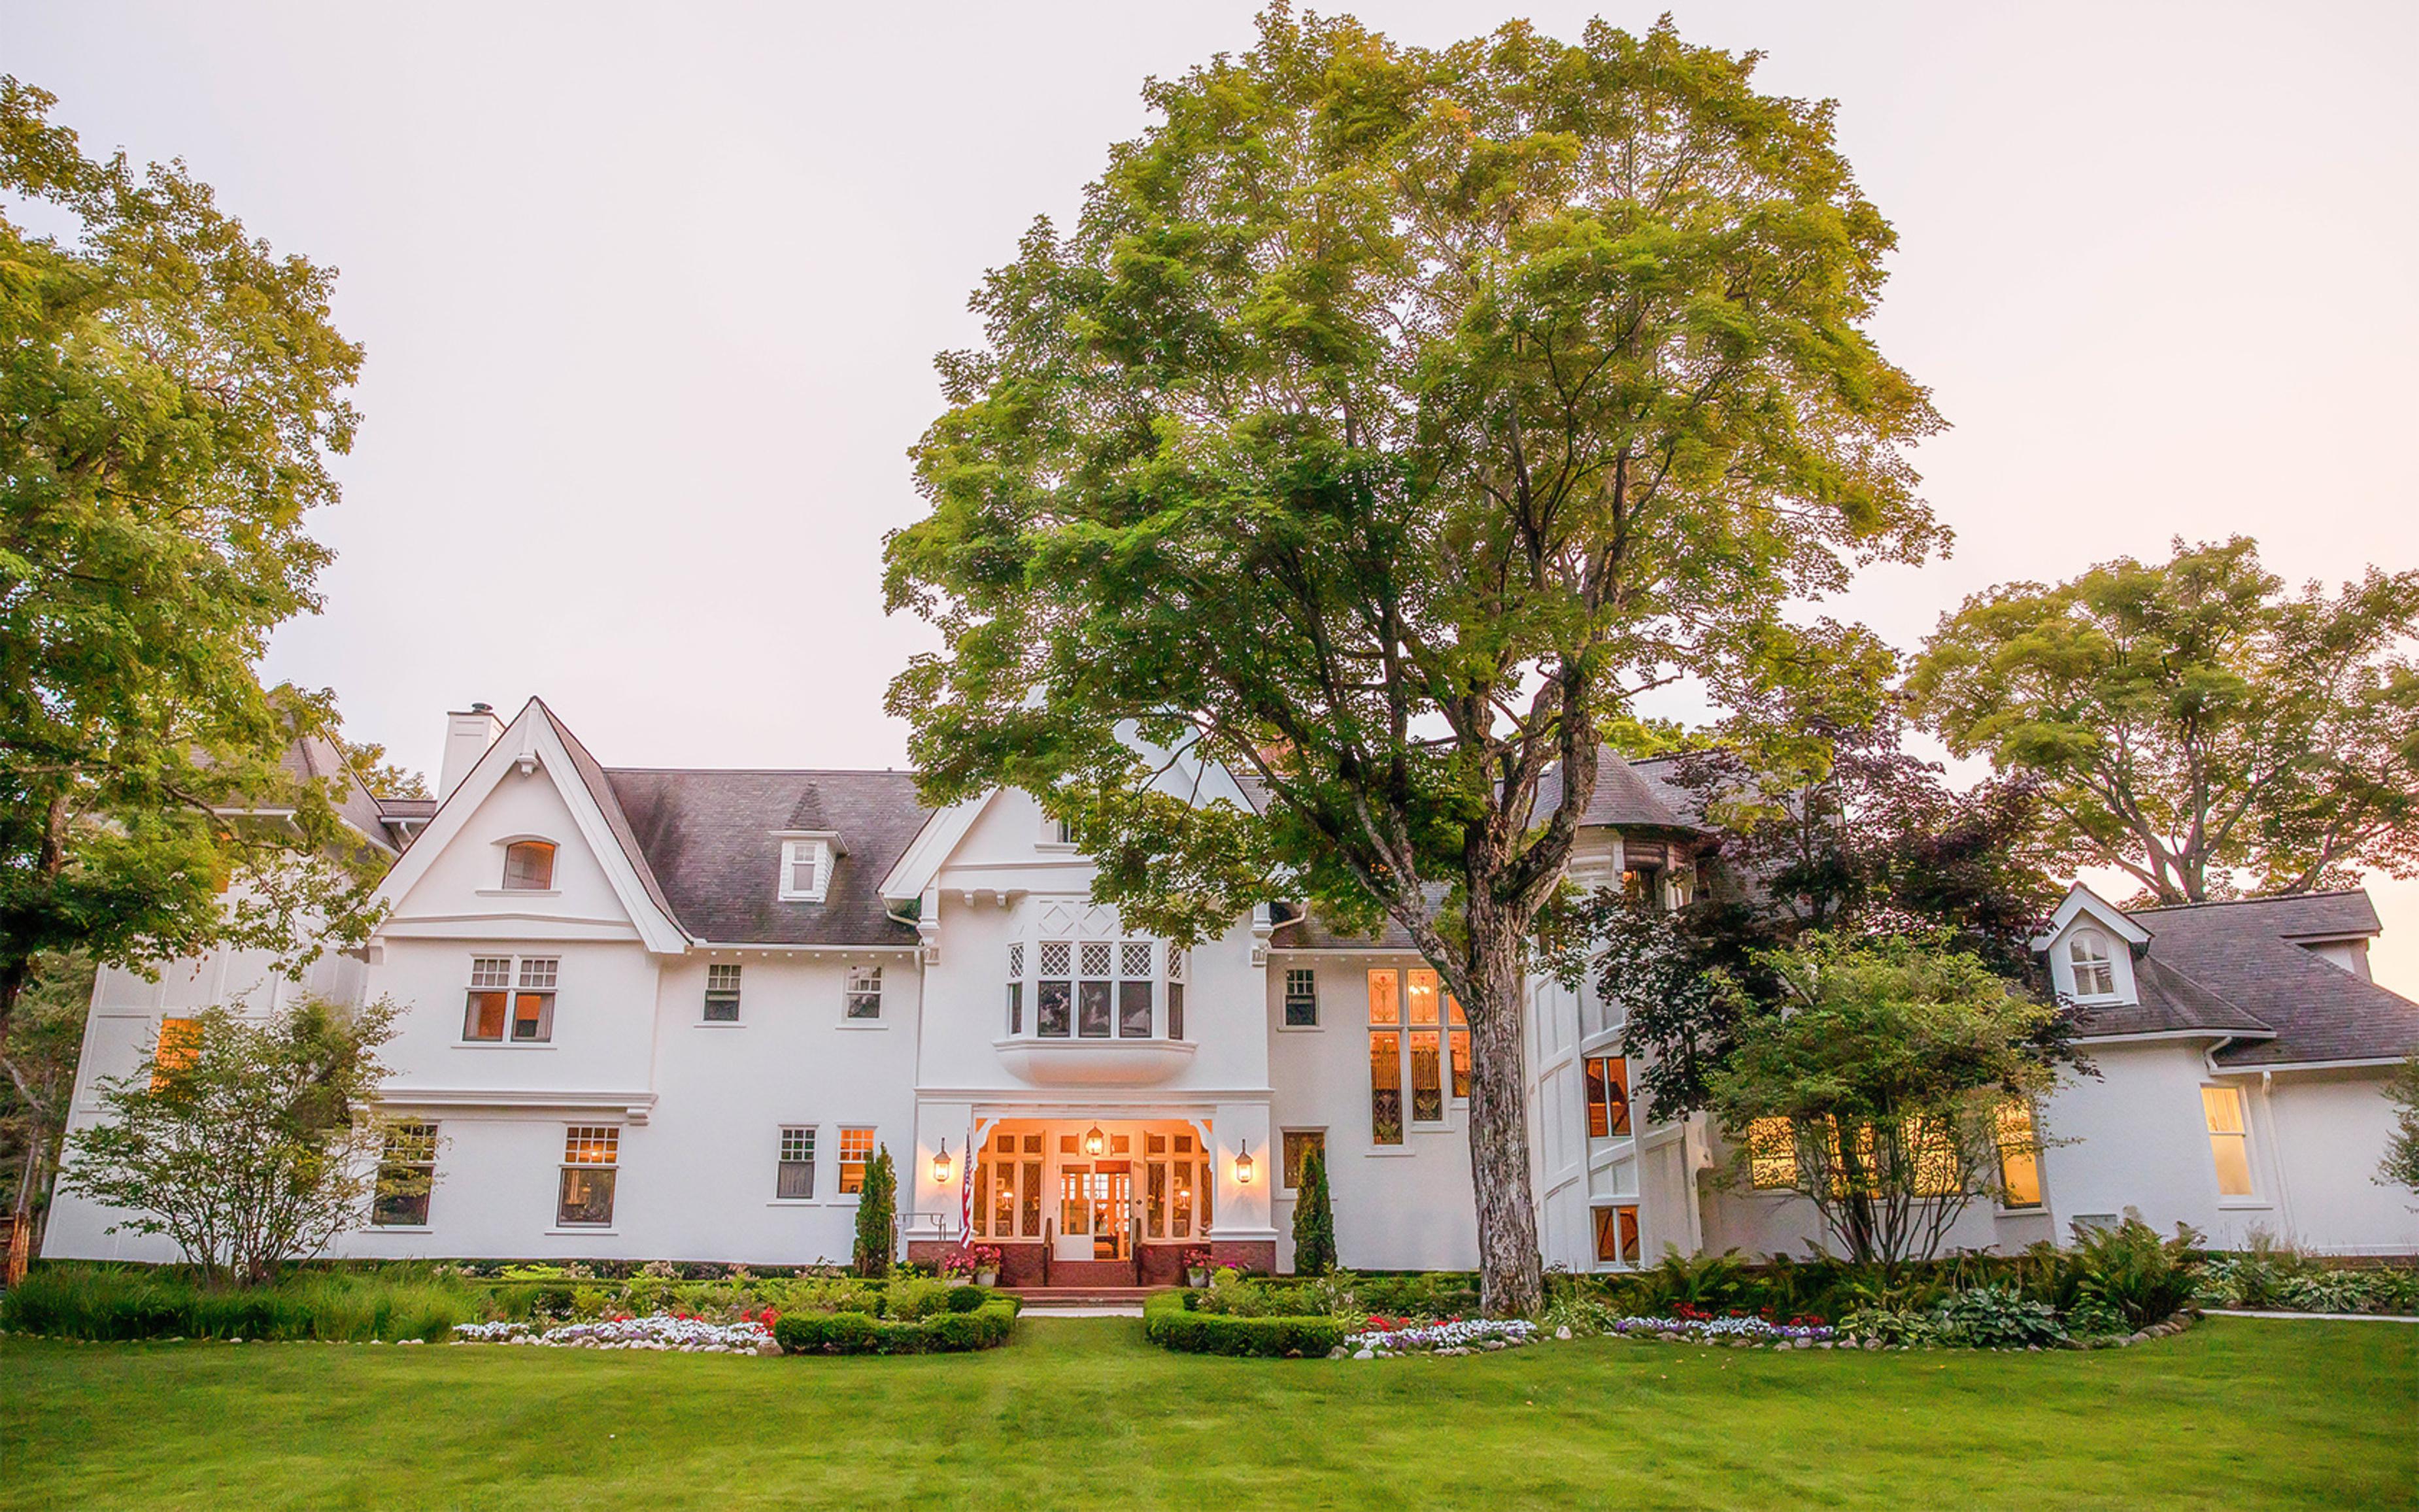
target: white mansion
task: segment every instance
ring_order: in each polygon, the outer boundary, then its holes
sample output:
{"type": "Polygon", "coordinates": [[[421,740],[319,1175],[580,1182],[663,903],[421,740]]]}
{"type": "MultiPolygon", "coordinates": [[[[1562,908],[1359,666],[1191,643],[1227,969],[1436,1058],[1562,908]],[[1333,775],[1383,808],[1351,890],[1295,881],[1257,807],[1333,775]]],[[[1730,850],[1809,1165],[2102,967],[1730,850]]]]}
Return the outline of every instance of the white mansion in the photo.
{"type": "MultiPolygon", "coordinates": [[[[157,982],[113,969],[97,981],[72,1120],[97,1118],[96,1080],[131,1072],[200,1005],[242,1002],[260,1011],[298,990],[403,1006],[383,1102],[408,1121],[388,1156],[434,1168],[427,1196],[386,1202],[339,1250],[355,1257],[655,1258],[793,1263],[846,1257],[867,1160],[885,1146],[898,1164],[903,1250],[927,1258],[965,1232],[1003,1249],[1010,1283],[1098,1285],[1174,1279],[1188,1248],[1258,1268],[1285,1268],[1301,1153],[1324,1148],[1343,1262],[1358,1269],[1467,1268],[1476,1261],[1464,1105],[1468,1039],[1457,1011],[1402,937],[1341,938],[1281,907],[1179,953],[1088,902],[1089,866],[1019,792],[929,811],[906,772],[609,769],[535,699],[507,725],[482,705],[450,717],[439,803],[352,794],[352,822],[395,857],[382,891],[391,912],[363,952],[322,961],[300,989],[240,952],[165,964],[157,982]]],[[[2010,1249],[2129,1209],[2235,1243],[2259,1229],[2333,1252],[2419,1252],[2418,1199],[2371,1180],[2392,1124],[2381,1078],[2419,1040],[2419,1007],[2368,980],[2365,949],[2380,924],[2360,892],[2125,914],[2077,888],[2041,940],[2058,986],[2085,1005],[2099,1078],[2075,1081],[2033,1113],[2051,1148],[2007,1162],[2008,1204],[1976,1203],[1950,1242],[2010,1249]]],[[[1703,1119],[1653,1125],[1629,1104],[1617,1008],[1538,980],[1528,1013],[1533,1175],[1548,1263],[1582,1271],[1650,1263],[1664,1250],[1797,1250],[1818,1234],[1804,1202],[1711,1180],[1728,1149],[1703,1119]]],[[[1607,758],[1572,869],[1581,881],[1687,895],[1698,829],[1656,764],[1607,758]]],[[[164,1242],[108,1232],[113,1214],[68,1193],[53,1208],[43,1250],[53,1257],[172,1258],[164,1242]]],[[[1215,769],[1202,792],[1253,801],[1215,769]]]]}

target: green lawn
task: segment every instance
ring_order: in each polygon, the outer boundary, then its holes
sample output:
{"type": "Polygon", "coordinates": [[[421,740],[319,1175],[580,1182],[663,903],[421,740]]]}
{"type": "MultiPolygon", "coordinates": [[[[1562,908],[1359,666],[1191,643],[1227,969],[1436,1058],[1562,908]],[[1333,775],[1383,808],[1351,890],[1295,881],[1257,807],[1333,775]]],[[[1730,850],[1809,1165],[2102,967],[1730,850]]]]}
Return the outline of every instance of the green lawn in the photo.
{"type": "Polygon", "coordinates": [[[1170,1355],[1143,1344],[1135,1320],[1028,1320],[1009,1348],[976,1356],[795,1361],[461,1347],[0,1343],[0,1508],[916,1506],[919,1507],[1600,1506],[2419,1506],[2419,1326],[2215,1319],[2183,1336],[2119,1351],[2012,1355],[1790,1353],[1585,1341],[1456,1360],[1245,1362],[1170,1355]]]}

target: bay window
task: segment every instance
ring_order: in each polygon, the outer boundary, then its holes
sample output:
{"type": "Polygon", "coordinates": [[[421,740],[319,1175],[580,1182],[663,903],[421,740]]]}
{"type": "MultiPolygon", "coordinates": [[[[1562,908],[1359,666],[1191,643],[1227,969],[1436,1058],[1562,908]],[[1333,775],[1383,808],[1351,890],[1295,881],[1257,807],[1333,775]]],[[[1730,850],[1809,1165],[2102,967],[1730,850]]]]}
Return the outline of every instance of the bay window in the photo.
{"type": "Polygon", "coordinates": [[[1591,1138],[1621,1137],[1630,1135],[1629,1080],[1626,1057],[1591,1057],[1584,1059],[1588,1134],[1591,1138]]]}
{"type": "Polygon", "coordinates": [[[1632,1266],[1640,1264],[1641,1248],[1638,1207],[1632,1203],[1592,1208],[1595,1257],[1598,1262],[1632,1266]]]}
{"type": "MultiPolygon", "coordinates": [[[[1034,1013],[1033,1033],[1042,1039],[1121,1039],[1182,1038],[1185,957],[1172,949],[1164,955],[1165,1015],[1163,1029],[1159,1015],[1161,944],[1148,938],[1104,941],[1041,940],[1034,943],[1036,976],[1030,985],[1034,1013]]],[[[1008,948],[1007,1033],[1016,1037],[1025,1033],[1026,945],[1017,941],[1008,948]]]]}

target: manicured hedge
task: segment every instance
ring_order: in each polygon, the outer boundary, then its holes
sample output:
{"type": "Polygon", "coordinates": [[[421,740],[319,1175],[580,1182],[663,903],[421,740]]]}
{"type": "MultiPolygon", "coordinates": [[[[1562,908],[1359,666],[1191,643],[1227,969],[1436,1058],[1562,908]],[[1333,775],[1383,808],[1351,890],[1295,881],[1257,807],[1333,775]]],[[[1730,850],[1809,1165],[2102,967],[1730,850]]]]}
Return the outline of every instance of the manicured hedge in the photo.
{"type": "Polygon", "coordinates": [[[951,1310],[913,1321],[881,1319],[861,1312],[800,1312],[780,1316],[774,1324],[774,1336],[786,1353],[898,1354],[966,1351],[996,1348],[1008,1342],[1019,1306],[1015,1298],[964,1287],[950,1297],[951,1310]],[[958,1296],[970,1294],[971,1306],[960,1304],[958,1296]]]}
{"type": "Polygon", "coordinates": [[[1145,1335],[1150,1342],[1177,1351],[1233,1356],[1322,1358],[1343,1345],[1348,1328],[1345,1320],[1330,1317],[1240,1317],[1191,1311],[1188,1292],[1165,1292],[1152,1298],[1145,1306],[1145,1335]]]}

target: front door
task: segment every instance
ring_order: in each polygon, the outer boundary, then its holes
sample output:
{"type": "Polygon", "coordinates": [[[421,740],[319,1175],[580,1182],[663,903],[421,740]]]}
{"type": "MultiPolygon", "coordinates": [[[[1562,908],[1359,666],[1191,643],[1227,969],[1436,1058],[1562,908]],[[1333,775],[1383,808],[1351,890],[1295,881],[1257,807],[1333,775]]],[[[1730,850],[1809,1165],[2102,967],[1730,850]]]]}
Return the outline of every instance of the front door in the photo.
{"type": "Polygon", "coordinates": [[[1132,1258],[1132,1180],[1130,1163],[1123,1160],[1061,1166],[1060,1228],[1053,1257],[1060,1260],[1119,1260],[1132,1258]]]}

